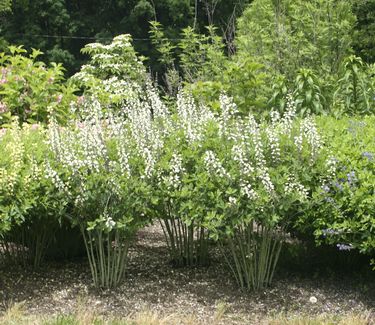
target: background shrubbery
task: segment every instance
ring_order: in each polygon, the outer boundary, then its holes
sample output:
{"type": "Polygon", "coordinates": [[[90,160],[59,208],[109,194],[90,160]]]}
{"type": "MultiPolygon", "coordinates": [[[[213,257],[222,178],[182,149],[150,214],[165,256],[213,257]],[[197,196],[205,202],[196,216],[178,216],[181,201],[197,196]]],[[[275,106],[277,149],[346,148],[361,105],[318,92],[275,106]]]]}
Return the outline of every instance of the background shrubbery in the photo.
{"type": "Polygon", "coordinates": [[[68,83],[64,83],[64,70],[60,64],[53,64],[48,68],[44,63],[36,60],[41,53],[34,49],[31,54],[27,56],[27,51],[20,47],[11,46],[9,49],[10,54],[1,53],[0,60],[1,71],[0,92],[0,124],[11,124],[13,117],[17,117],[19,122],[36,123],[46,123],[49,115],[53,115],[61,123],[67,120],[69,115],[69,104],[74,98],[73,92],[74,88],[68,83]]]}

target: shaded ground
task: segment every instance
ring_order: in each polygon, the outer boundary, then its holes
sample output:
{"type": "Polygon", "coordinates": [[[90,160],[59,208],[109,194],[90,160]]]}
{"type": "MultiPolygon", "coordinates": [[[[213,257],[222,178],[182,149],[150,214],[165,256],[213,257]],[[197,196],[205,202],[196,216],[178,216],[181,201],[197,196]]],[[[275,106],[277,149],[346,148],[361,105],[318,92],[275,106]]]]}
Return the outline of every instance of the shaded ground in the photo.
{"type": "Polygon", "coordinates": [[[240,293],[229,272],[219,257],[214,258],[210,266],[205,268],[185,269],[172,268],[168,262],[166,247],[160,229],[154,226],[139,233],[137,242],[131,250],[131,261],[129,265],[126,279],[120,287],[111,291],[98,291],[92,288],[88,265],[84,262],[57,264],[49,264],[39,272],[27,270],[0,270],[0,312],[13,303],[24,301],[28,313],[33,314],[53,315],[63,313],[73,313],[79,304],[91,306],[100,314],[121,317],[146,310],[156,311],[163,315],[170,314],[193,315],[205,323],[213,319],[218,312],[225,311],[221,324],[258,324],[260,319],[282,313],[293,314],[314,315],[324,313],[336,314],[359,313],[375,309],[375,279],[363,278],[361,274],[355,274],[331,277],[326,276],[311,277],[279,274],[274,282],[274,286],[261,292],[253,293],[240,293]],[[311,296],[317,297],[317,302],[312,304],[309,300],[311,296]]]}

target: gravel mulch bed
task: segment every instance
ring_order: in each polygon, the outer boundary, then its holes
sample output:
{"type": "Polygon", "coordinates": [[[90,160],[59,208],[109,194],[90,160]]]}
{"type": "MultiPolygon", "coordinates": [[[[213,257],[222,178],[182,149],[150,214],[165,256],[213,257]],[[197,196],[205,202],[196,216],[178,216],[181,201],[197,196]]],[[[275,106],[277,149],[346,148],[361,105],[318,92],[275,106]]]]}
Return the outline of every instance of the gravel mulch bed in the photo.
{"type": "Polygon", "coordinates": [[[281,275],[277,276],[272,287],[260,292],[252,293],[243,293],[239,291],[223,261],[218,257],[214,258],[210,266],[203,268],[173,268],[168,262],[167,250],[161,230],[156,226],[152,226],[139,233],[137,241],[130,251],[131,258],[126,279],[119,288],[109,291],[98,291],[92,287],[88,265],[84,262],[56,263],[48,264],[40,271],[0,269],[0,312],[13,303],[24,302],[27,312],[31,314],[54,315],[74,312],[80,304],[88,306],[101,315],[107,316],[123,317],[147,310],[151,310],[163,314],[191,315],[207,324],[217,315],[218,311],[225,312],[219,323],[226,324],[259,324],[261,319],[282,313],[290,315],[313,315],[325,313],[340,315],[353,312],[358,313],[375,309],[375,281],[355,274],[337,277],[320,276],[316,278],[303,276],[281,275]],[[316,303],[309,302],[312,295],[318,299],[316,303]]]}

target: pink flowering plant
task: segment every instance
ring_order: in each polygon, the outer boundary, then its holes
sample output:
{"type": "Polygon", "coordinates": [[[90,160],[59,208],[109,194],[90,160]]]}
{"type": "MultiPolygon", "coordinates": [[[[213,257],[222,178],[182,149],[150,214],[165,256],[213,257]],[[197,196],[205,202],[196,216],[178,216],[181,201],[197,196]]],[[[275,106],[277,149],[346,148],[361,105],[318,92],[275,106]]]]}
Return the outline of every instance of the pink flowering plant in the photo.
{"type": "Polygon", "coordinates": [[[26,57],[27,51],[21,47],[9,46],[9,53],[0,53],[0,125],[6,125],[11,123],[13,117],[17,116],[19,122],[38,123],[36,122],[47,123],[49,114],[53,114],[59,122],[64,122],[67,118],[69,114],[69,104],[73,97],[73,87],[68,83],[64,83],[63,67],[59,64],[52,64],[49,68],[42,62],[35,60],[43,53],[35,49],[26,57]]]}

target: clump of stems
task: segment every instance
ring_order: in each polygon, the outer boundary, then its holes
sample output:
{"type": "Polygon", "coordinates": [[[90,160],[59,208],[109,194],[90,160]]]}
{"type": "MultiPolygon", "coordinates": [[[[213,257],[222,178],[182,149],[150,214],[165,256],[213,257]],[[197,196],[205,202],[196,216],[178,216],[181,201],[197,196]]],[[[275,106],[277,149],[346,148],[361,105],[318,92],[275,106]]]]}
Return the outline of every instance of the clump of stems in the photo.
{"type": "Polygon", "coordinates": [[[47,250],[53,239],[57,226],[55,225],[49,224],[45,221],[40,220],[39,222],[35,221],[29,224],[23,224],[14,228],[0,240],[0,254],[5,262],[15,264],[20,264],[24,266],[30,265],[34,268],[39,268],[44,260],[47,250]]]}
{"type": "Polygon", "coordinates": [[[255,222],[250,223],[237,226],[233,235],[227,238],[227,246],[229,254],[223,254],[236,279],[237,282],[241,289],[246,290],[258,290],[268,286],[272,283],[274,273],[279,257],[284,236],[282,230],[273,226],[260,224],[255,222]]]}
{"type": "Polygon", "coordinates": [[[209,236],[208,230],[198,224],[198,222],[190,219],[188,224],[179,216],[178,216],[171,202],[167,202],[164,207],[166,217],[159,219],[166,241],[169,250],[172,263],[177,267],[188,266],[194,266],[198,265],[202,266],[208,264],[209,260],[208,244],[209,236]]]}
{"type": "Polygon", "coordinates": [[[207,265],[209,260],[208,247],[208,232],[204,227],[196,226],[193,222],[189,225],[179,218],[170,217],[168,218],[159,219],[160,223],[161,223],[171,257],[172,262],[176,267],[184,266],[207,265]]]}
{"type": "Polygon", "coordinates": [[[81,230],[84,240],[93,281],[95,287],[106,288],[112,288],[118,286],[124,276],[128,260],[128,251],[131,240],[131,236],[122,229],[113,229],[109,231],[102,229],[96,229],[88,230],[81,226],[81,230]]]}

